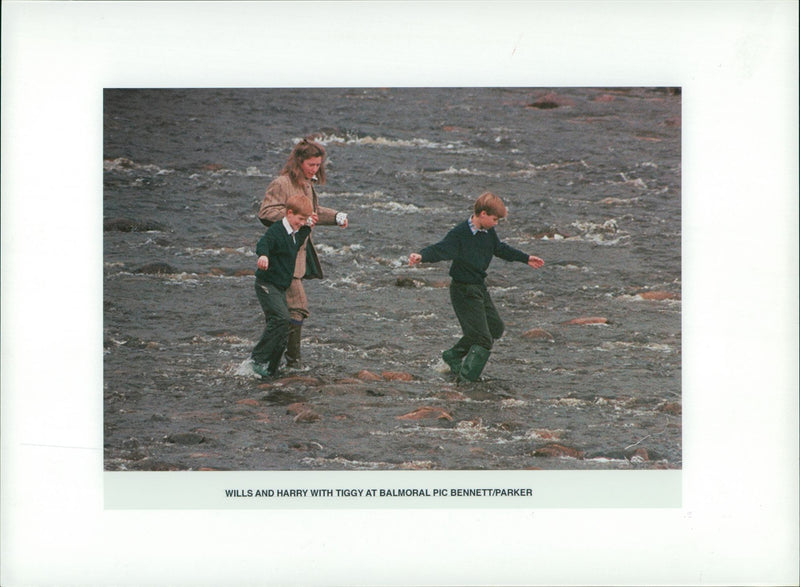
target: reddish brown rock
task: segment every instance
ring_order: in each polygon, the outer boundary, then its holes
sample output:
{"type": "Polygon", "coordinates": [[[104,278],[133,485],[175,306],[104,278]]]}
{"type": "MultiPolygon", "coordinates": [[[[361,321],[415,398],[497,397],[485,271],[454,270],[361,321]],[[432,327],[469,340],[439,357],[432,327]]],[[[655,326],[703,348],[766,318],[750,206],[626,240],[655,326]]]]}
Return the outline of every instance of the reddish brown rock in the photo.
{"type": "Polygon", "coordinates": [[[287,408],[286,413],[296,415],[311,408],[304,402],[298,402],[296,403],[288,404],[287,408]]]}
{"type": "Polygon", "coordinates": [[[381,381],[384,379],[378,375],[367,370],[363,370],[356,373],[356,378],[362,381],[381,381]]]}
{"type": "Polygon", "coordinates": [[[644,448],[638,448],[630,455],[630,460],[635,461],[648,461],[650,460],[648,451],[644,448]]]}
{"type": "Polygon", "coordinates": [[[440,408],[425,406],[406,414],[397,417],[397,419],[404,420],[438,419],[444,419],[452,421],[453,417],[447,412],[440,408]]]}
{"type": "Polygon", "coordinates": [[[579,317],[565,322],[566,325],[589,325],[604,324],[608,324],[608,319],[604,317],[579,317]]]}
{"type": "Polygon", "coordinates": [[[535,328],[530,330],[529,330],[522,334],[522,337],[527,339],[534,340],[542,340],[550,342],[554,342],[554,338],[552,334],[543,329],[535,328]]]}
{"type": "Polygon", "coordinates": [[[559,430],[537,429],[533,431],[535,438],[543,440],[560,440],[562,436],[563,432],[559,430]]]}
{"type": "Polygon", "coordinates": [[[249,398],[245,399],[239,400],[236,403],[240,405],[257,406],[259,405],[259,401],[255,399],[249,398]]]}
{"type": "Polygon", "coordinates": [[[546,445],[535,450],[533,454],[538,457],[570,457],[578,459],[583,459],[585,455],[584,451],[555,443],[546,445]]]}
{"type": "Polygon", "coordinates": [[[675,402],[668,402],[659,406],[657,409],[662,412],[674,415],[682,415],[682,404],[675,402]]]}
{"type": "Polygon", "coordinates": [[[384,380],[391,381],[413,381],[414,378],[411,374],[404,372],[385,371],[381,374],[384,380]]]}
{"type": "Polygon", "coordinates": [[[611,102],[616,100],[616,96],[609,94],[603,94],[596,96],[593,101],[598,102],[611,102]]]}
{"type": "Polygon", "coordinates": [[[664,300],[680,300],[680,294],[671,292],[663,291],[647,291],[636,294],[641,298],[647,300],[655,300],[659,301],[664,300]]]}
{"type": "Polygon", "coordinates": [[[318,421],[322,418],[320,415],[311,409],[307,409],[300,412],[294,417],[293,421],[296,423],[310,423],[318,421]]]}

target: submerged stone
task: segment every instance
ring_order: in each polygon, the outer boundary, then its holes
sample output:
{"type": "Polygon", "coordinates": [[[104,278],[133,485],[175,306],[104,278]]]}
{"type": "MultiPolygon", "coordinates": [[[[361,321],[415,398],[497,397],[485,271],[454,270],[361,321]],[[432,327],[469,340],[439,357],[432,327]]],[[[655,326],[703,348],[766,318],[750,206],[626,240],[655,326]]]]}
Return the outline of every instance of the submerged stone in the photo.
{"type": "Polygon", "coordinates": [[[452,416],[441,408],[425,406],[406,414],[397,417],[397,419],[404,420],[438,419],[445,419],[450,421],[454,420],[452,416]]]}
{"type": "Polygon", "coordinates": [[[381,375],[385,380],[390,381],[413,381],[414,379],[413,375],[405,372],[384,371],[381,375]]]}
{"type": "Polygon", "coordinates": [[[608,319],[604,317],[579,317],[565,322],[566,325],[586,325],[609,324],[608,319]]]}

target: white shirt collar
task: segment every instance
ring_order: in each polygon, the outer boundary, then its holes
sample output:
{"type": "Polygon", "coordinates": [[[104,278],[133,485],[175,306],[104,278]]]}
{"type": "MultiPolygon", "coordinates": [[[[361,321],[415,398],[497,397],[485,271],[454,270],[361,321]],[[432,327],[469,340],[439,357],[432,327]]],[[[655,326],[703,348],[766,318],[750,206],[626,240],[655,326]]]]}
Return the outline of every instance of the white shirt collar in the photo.
{"type": "Polygon", "coordinates": [[[289,223],[286,217],[284,216],[282,220],[283,225],[287,232],[287,234],[291,235],[295,232],[289,223]]]}

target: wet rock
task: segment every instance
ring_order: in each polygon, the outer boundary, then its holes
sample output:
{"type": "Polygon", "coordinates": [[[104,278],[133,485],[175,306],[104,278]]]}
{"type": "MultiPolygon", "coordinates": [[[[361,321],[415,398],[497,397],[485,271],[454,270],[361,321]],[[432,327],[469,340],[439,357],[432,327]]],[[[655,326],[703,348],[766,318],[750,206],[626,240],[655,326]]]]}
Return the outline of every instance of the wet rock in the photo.
{"type": "Polygon", "coordinates": [[[565,234],[556,229],[546,229],[537,232],[531,235],[533,239],[542,240],[561,240],[569,237],[565,234]]]}
{"type": "Polygon", "coordinates": [[[532,103],[528,105],[528,107],[540,109],[550,109],[567,106],[574,106],[575,104],[573,100],[559,95],[553,92],[550,92],[540,97],[532,103]]]}
{"type": "Polygon", "coordinates": [[[380,376],[367,370],[363,370],[356,373],[356,378],[362,381],[381,381],[384,379],[380,376]]]}
{"type": "Polygon", "coordinates": [[[184,445],[193,445],[202,443],[206,440],[204,436],[200,434],[190,432],[188,433],[178,433],[169,435],[165,438],[166,442],[184,445]]]}
{"type": "Polygon", "coordinates": [[[663,291],[646,291],[636,294],[641,298],[647,300],[654,300],[658,301],[667,300],[680,300],[681,298],[680,294],[671,292],[663,291]]]}
{"type": "Polygon", "coordinates": [[[420,288],[424,286],[425,282],[421,280],[415,279],[408,277],[397,277],[395,284],[397,287],[416,288],[420,288]]]}
{"type": "Polygon", "coordinates": [[[156,262],[142,266],[134,271],[134,273],[141,274],[153,274],[155,275],[172,274],[180,273],[176,268],[166,263],[160,262],[156,262]]]}
{"type": "Polygon", "coordinates": [[[126,218],[113,218],[104,220],[103,227],[103,231],[134,232],[161,231],[165,231],[166,227],[160,223],[149,221],[142,221],[126,218]]]}
{"type": "Polygon", "coordinates": [[[429,470],[436,469],[436,465],[429,461],[414,461],[412,462],[404,462],[398,465],[398,469],[405,470],[429,470]]]}
{"type": "Polygon", "coordinates": [[[682,404],[675,402],[668,402],[663,404],[658,407],[658,411],[666,413],[677,416],[682,414],[682,404]]]}
{"type": "Polygon", "coordinates": [[[625,457],[633,463],[640,463],[645,462],[651,460],[647,449],[640,447],[630,452],[625,457]]]}
{"type": "Polygon", "coordinates": [[[453,417],[447,412],[440,408],[428,406],[425,406],[403,415],[395,417],[400,420],[411,420],[434,419],[443,419],[452,421],[453,417]]]}
{"type": "Polygon", "coordinates": [[[538,457],[568,457],[575,458],[580,460],[584,458],[585,452],[581,450],[563,445],[554,443],[546,445],[535,450],[533,454],[538,457]]]}
{"type": "Polygon", "coordinates": [[[537,328],[529,330],[522,334],[523,338],[531,340],[539,340],[549,342],[554,342],[555,340],[551,333],[543,329],[537,328]]]}
{"type": "Polygon", "coordinates": [[[622,205],[631,204],[639,201],[639,198],[625,198],[611,197],[607,197],[599,201],[601,204],[610,206],[617,205],[622,205]]]}
{"type": "Polygon", "coordinates": [[[588,325],[609,324],[608,318],[602,317],[580,317],[568,321],[563,324],[568,325],[588,325]]]}
{"type": "Polygon", "coordinates": [[[391,381],[413,381],[414,379],[413,375],[405,372],[385,371],[381,375],[384,380],[391,381]]]}
{"type": "Polygon", "coordinates": [[[305,402],[298,402],[287,406],[287,414],[294,415],[293,421],[296,423],[308,423],[315,422],[321,419],[321,416],[316,412],[305,402]]]}
{"type": "Polygon", "coordinates": [[[310,407],[307,403],[303,402],[297,402],[291,404],[287,406],[286,412],[287,414],[296,415],[302,412],[310,409],[310,407]]]}
{"type": "MultiPolygon", "coordinates": [[[[262,400],[274,405],[282,405],[287,406],[302,401],[304,398],[299,394],[289,391],[281,389],[278,389],[271,392],[262,398],[262,400]]],[[[270,384],[266,384],[258,387],[270,386],[270,384]]]]}
{"type": "Polygon", "coordinates": [[[307,409],[300,412],[294,417],[293,421],[296,423],[312,423],[321,420],[321,417],[318,413],[311,409],[307,409]]]}

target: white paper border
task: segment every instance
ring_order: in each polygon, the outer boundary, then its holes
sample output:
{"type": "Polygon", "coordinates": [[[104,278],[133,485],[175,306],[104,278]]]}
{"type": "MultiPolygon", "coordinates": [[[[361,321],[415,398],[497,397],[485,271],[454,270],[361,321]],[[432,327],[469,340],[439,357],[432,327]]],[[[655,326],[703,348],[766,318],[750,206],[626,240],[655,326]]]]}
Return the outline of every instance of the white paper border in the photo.
{"type": "Polygon", "coordinates": [[[797,2],[746,2],[12,2],[2,3],[2,572],[0,585],[241,584],[790,584],[796,582],[798,542],[797,209],[798,173],[797,2]],[[683,418],[684,434],[683,507],[666,509],[368,509],[235,511],[103,510],[102,472],[102,314],[102,173],[102,87],[444,86],[683,86],[683,418]],[[48,354],[54,331],[70,342],[48,354]]]}

